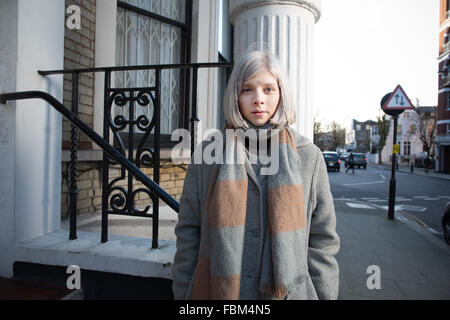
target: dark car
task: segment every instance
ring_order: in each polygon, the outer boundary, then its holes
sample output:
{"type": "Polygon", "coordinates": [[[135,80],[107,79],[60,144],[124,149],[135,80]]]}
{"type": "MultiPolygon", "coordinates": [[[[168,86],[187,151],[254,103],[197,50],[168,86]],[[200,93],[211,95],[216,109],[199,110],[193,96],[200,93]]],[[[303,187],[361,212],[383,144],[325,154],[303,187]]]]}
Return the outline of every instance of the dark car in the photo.
{"type": "Polygon", "coordinates": [[[442,224],[444,239],[446,243],[450,245],[450,202],[448,202],[442,218],[442,224]]]}
{"type": "Polygon", "coordinates": [[[327,169],[338,171],[340,171],[340,163],[339,154],[336,152],[323,152],[323,155],[326,163],[327,169]]]}
{"type": "MultiPolygon", "coordinates": [[[[366,170],[367,166],[368,163],[366,155],[362,153],[353,153],[354,157],[354,167],[358,167],[358,168],[362,167],[366,170]]],[[[345,160],[345,167],[348,167],[349,163],[349,157],[346,157],[345,160]]]]}

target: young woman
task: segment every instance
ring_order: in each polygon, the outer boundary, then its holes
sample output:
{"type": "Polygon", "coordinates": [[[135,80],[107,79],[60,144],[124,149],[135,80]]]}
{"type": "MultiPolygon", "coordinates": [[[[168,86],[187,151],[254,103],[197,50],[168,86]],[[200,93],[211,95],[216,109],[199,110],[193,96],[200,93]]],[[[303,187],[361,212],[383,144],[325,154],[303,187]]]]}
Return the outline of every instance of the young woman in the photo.
{"type": "MultiPolygon", "coordinates": [[[[249,162],[251,143],[247,141],[246,148],[238,149],[234,143],[233,151],[244,153],[244,163],[189,164],[180,203],[179,221],[176,226],[177,248],[173,266],[173,291],[175,299],[338,299],[339,271],[335,256],[339,249],[339,238],[335,230],[336,224],[334,207],[325,163],[320,150],[307,139],[288,127],[295,122],[295,114],[286,78],[277,60],[266,52],[255,51],[248,54],[234,67],[225,93],[224,108],[228,129],[255,130],[259,148],[256,152],[258,161],[249,162]],[[259,159],[260,151],[270,144],[270,154],[276,154],[276,173],[263,174],[268,163],[259,159]]],[[[203,150],[211,142],[203,142],[203,150]]]]}

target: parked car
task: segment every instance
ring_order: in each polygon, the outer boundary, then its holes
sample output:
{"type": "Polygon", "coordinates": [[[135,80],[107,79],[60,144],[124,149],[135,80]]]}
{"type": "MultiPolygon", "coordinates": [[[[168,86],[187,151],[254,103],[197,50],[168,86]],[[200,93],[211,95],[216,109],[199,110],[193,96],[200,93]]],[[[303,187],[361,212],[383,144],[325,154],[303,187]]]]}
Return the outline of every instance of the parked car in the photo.
{"type": "MultiPolygon", "coordinates": [[[[354,157],[354,167],[358,167],[358,168],[362,167],[366,170],[367,166],[368,163],[366,155],[362,153],[353,153],[354,157]]],[[[348,167],[349,163],[349,157],[348,155],[345,159],[345,167],[348,167]]]]}
{"type": "Polygon", "coordinates": [[[326,163],[327,169],[334,170],[339,172],[340,170],[340,163],[339,154],[336,152],[329,152],[325,151],[327,152],[323,152],[323,155],[326,163]]]}
{"type": "Polygon", "coordinates": [[[446,243],[450,245],[450,202],[448,202],[446,206],[446,208],[442,218],[442,224],[444,239],[446,243]]]}

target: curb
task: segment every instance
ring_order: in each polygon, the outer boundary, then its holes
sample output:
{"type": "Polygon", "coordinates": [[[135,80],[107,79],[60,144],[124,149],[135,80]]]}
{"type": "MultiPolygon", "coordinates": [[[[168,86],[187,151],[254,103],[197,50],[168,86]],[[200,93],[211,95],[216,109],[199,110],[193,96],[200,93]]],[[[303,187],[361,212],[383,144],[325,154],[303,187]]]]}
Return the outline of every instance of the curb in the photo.
{"type": "MultiPolygon", "coordinates": [[[[422,173],[424,174],[419,174],[414,172],[410,172],[410,170],[408,169],[396,169],[396,172],[402,173],[419,176],[423,176],[428,177],[435,178],[443,180],[450,181],[450,175],[443,173],[434,173],[428,174],[422,173]],[[445,175],[445,177],[443,176],[438,176],[441,175],[445,175]]],[[[371,165],[387,171],[391,171],[391,167],[389,164],[389,166],[381,164],[371,164],[371,165]]]]}
{"type": "Polygon", "coordinates": [[[441,249],[446,254],[450,256],[450,246],[446,244],[443,240],[436,237],[435,235],[435,231],[432,231],[430,227],[420,220],[402,211],[396,211],[395,220],[400,222],[411,228],[422,236],[427,240],[433,244],[441,249]]]}

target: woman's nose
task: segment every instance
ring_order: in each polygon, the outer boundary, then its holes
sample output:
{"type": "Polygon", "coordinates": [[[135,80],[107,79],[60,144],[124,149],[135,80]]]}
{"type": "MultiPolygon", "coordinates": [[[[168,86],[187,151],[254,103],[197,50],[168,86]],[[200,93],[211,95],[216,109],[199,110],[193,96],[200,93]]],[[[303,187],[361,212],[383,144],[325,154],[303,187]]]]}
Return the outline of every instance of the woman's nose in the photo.
{"type": "Polygon", "coordinates": [[[263,95],[258,91],[260,90],[256,90],[253,98],[254,100],[253,104],[256,105],[263,105],[264,103],[264,99],[263,95]]]}

